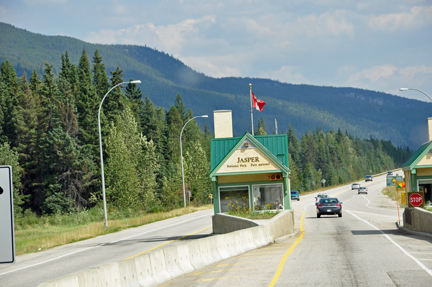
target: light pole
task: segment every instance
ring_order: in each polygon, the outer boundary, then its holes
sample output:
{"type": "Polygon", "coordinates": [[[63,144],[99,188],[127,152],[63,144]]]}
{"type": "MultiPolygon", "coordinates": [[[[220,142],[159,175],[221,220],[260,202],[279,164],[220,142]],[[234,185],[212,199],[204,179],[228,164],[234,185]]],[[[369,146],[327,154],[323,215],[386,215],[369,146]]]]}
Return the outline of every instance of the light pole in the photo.
{"type": "Polygon", "coordinates": [[[432,101],[432,98],[426,93],[418,89],[410,88],[401,88],[398,90],[403,91],[414,90],[420,92],[424,94],[432,101]]]}
{"type": "Polygon", "coordinates": [[[184,200],[184,208],[186,208],[186,199],[185,190],[184,173],[183,163],[182,146],[182,133],[187,124],[192,120],[196,118],[202,117],[204,118],[208,118],[208,115],[203,115],[201,116],[197,116],[190,119],[185,123],[181,131],[180,136],[180,143],[181,155],[181,159],[182,177],[183,190],[184,200]]]}
{"type": "Polygon", "coordinates": [[[102,142],[101,133],[100,116],[102,105],[104,100],[111,91],[115,88],[123,84],[130,84],[128,83],[135,84],[139,84],[142,82],[139,80],[133,80],[135,81],[123,82],[118,84],[113,87],[106,93],[101,102],[99,107],[98,116],[99,139],[100,150],[101,170],[102,186],[103,198],[104,218],[104,229],[108,228],[107,217],[106,196],[105,191],[104,170],[103,161],[102,142]]]}

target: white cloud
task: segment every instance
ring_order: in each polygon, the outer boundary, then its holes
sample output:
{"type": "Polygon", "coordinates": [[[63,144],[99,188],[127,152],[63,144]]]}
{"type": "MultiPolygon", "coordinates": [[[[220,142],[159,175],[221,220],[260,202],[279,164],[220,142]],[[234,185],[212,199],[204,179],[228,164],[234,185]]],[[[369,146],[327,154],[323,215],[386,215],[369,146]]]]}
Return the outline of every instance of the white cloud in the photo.
{"type": "MultiPolygon", "coordinates": [[[[345,84],[348,86],[383,91],[394,94],[398,94],[396,89],[403,87],[419,88],[428,84],[432,75],[432,64],[429,66],[422,65],[403,67],[397,67],[388,63],[387,65],[374,66],[374,67],[355,72],[353,67],[344,67],[340,69],[347,71],[348,77],[345,84]]],[[[421,95],[407,95],[405,94],[401,96],[407,96],[423,100],[421,95]]]]}
{"type": "Polygon", "coordinates": [[[301,31],[306,34],[310,37],[324,37],[330,35],[337,37],[342,35],[346,35],[350,37],[354,37],[354,25],[346,19],[346,11],[338,10],[332,13],[324,13],[318,16],[313,14],[298,18],[297,22],[300,26],[301,31]]]}
{"type": "Polygon", "coordinates": [[[6,8],[5,8],[1,6],[0,7],[0,16],[6,15],[7,11],[6,8]]]}
{"type": "Polygon", "coordinates": [[[98,32],[92,32],[85,40],[95,43],[108,44],[129,44],[146,45],[150,47],[155,47],[169,53],[176,54],[180,53],[184,45],[185,45],[193,39],[199,36],[200,25],[203,25],[215,23],[217,17],[213,16],[204,16],[198,19],[189,18],[175,24],[163,25],[157,26],[151,22],[144,25],[134,25],[124,29],[114,30],[101,30],[98,32]]]}
{"type": "Polygon", "coordinates": [[[291,66],[282,66],[279,70],[268,72],[265,74],[269,75],[265,78],[268,78],[268,76],[272,79],[278,80],[282,82],[284,82],[296,84],[304,84],[308,82],[305,78],[303,74],[295,71],[299,69],[299,67],[291,66]]]}
{"type": "Polygon", "coordinates": [[[382,14],[384,15],[370,17],[368,21],[368,25],[371,29],[375,30],[394,31],[400,29],[408,30],[413,29],[417,29],[422,27],[428,24],[432,23],[432,6],[425,7],[421,6],[411,7],[410,12],[387,14],[382,14]]]}
{"type": "Polygon", "coordinates": [[[239,68],[233,68],[233,62],[238,60],[238,56],[234,55],[229,56],[217,57],[183,57],[182,60],[186,65],[192,67],[193,69],[212,77],[219,78],[223,77],[232,76],[236,77],[243,76],[239,68]]]}

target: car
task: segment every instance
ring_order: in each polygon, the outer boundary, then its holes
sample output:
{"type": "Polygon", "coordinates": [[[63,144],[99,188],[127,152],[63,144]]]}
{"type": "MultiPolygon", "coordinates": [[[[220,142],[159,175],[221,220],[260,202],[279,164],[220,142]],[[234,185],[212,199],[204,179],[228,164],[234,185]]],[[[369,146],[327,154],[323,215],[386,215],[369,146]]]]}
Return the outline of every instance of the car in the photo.
{"type": "Polygon", "coordinates": [[[365,182],[369,181],[373,181],[372,176],[370,175],[366,175],[365,180],[365,182]]]}
{"type": "Polygon", "coordinates": [[[300,198],[299,191],[294,190],[296,191],[291,191],[291,199],[297,199],[295,200],[300,201],[300,198]]]}
{"type": "Polygon", "coordinates": [[[320,199],[324,198],[328,198],[328,197],[327,193],[320,193],[315,197],[316,201],[316,205],[320,199]]]}
{"type": "Polygon", "coordinates": [[[358,190],[358,194],[362,193],[366,193],[367,195],[368,191],[367,187],[360,187],[358,190]]]}
{"type": "Polygon", "coordinates": [[[358,183],[353,183],[351,187],[352,187],[352,190],[357,189],[361,188],[360,187],[360,184],[358,183]]]}
{"type": "Polygon", "coordinates": [[[387,174],[388,176],[392,176],[393,174],[393,172],[392,171],[388,171],[387,174]]]}
{"type": "Polygon", "coordinates": [[[341,202],[336,198],[321,198],[317,203],[316,210],[317,214],[317,218],[320,218],[322,214],[323,215],[333,215],[337,214],[339,216],[337,217],[342,217],[342,202],[341,202]]]}

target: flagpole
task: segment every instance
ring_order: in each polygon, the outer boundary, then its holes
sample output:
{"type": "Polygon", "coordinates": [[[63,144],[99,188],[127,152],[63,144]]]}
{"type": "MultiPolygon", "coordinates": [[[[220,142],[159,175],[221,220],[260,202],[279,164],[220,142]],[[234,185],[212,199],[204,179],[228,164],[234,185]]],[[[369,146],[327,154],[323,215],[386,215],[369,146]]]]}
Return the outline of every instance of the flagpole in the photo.
{"type": "Polygon", "coordinates": [[[251,124],[252,130],[251,128],[252,134],[253,135],[254,135],[254,131],[253,118],[253,113],[252,98],[252,94],[251,90],[252,85],[251,83],[249,84],[250,90],[250,103],[251,111],[250,109],[251,113],[251,124]]]}

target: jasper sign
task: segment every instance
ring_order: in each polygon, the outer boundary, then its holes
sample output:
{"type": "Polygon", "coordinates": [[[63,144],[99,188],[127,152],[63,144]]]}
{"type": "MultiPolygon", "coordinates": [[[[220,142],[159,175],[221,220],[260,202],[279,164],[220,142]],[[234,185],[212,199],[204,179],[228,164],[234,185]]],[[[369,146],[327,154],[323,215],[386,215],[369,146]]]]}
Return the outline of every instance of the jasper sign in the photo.
{"type": "Polygon", "coordinates": [[[235,151],[219,170],[218,173],[246,172],[253,171],[262,171],[267,170],[271,171],[280,169],[279,167],[263,153],[258,149],[240,149],[235,151]]]}

